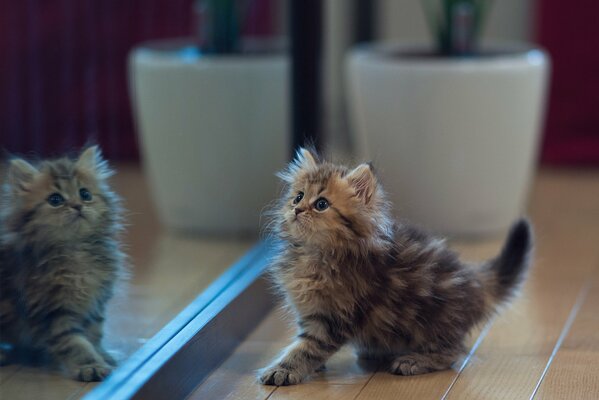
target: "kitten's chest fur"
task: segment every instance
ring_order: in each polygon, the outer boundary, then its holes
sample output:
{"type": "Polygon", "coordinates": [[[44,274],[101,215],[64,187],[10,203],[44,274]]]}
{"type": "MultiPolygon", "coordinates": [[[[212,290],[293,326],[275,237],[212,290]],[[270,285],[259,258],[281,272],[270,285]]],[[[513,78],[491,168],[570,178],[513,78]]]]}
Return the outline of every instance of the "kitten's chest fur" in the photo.
{"type": "Polygon", "coordinates": [[[336,258],[320,254],[311,255],[307,254],[298,254],[293,256],[292,267],[282,270],[279,277],[289,299],[299,313],[305,315],[329,310],[336,313],[351,314],[355,308],[359,296],[363,289],[363,279],[354,271],[341,265],[340,261],[336,258]]]}
{"type": "Polygon", "coordinates": [[[95,286],[100,285],[106,280],[111,280],[115,275],[117,271],[116,263],[112,260],[107,259],[99,254],[94,254],[86,249],[73,248],[52,254],[46,257],[37,260],[37,265],[30,265],[31,280],[40,279],[47,279],[58,285],[63,281],[66,289],[71,285],[90,289],[95,286]]]}
{"type": "Polygon", "coordinates": [[[113,253],[100,246],[73,245],[59,248],[49,249],[46,253],[28,258],[20,257],[26,260],[16,282],[17,289],[29,300],[33,298],[45,299],[46,304],[56,307],[67,306],[81,312],[103,303],[111,296],[114,284],[119,274],[121,261],[117,253],[113,253]]]}

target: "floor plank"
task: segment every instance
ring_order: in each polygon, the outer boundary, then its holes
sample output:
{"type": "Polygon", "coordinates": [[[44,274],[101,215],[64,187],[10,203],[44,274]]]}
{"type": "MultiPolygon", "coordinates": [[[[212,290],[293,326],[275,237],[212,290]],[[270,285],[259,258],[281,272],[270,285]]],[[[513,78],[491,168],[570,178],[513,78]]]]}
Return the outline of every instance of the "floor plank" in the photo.
{"type": "Polygon", "coordinates": [[[281,387],[277,388],[269,398],[269,400],[280,400],[284,399],[299,400],[343,400],[355,398],[359,393],[361,389],[360,385],[331,384],[325,385],[315,385],[303,387],[299,386],[281,387]]]}
{"type": "Polygon", "coordinates": [[[523,297],[518,300],[496,320],[476,355],[460,375],[448,395],[448,399],[485,399],[528,398],[533,394],[547,364],[551,362],[551,355],[573,310],[577,307],[581,292],[599,262],[599,248],[596,244],[599,237],[599,204],[592,200],[599,198],[598,186],[590,176],[574,177],[567,174],[538,178],[532,201],[531,213],[537,235],[536,261],[531,275],[524,289],[523,297]],[[564,189],[569,185],[573,191],[564,189]],[[565,186],[556,186],[556,181],[565,186]]]}
{"type": "Polygon", "coordinates": [[[288,344],[293,330],[292,326],[282,313],[275,311],[269,314],[241,346],[212,374],[206,380],[203,384],[199,386],[189,398],[189,400],[220,400],[266,399],[274,391],[274,387],[261,385],[257,383],[258,370],[266,366],[280,351],[284,346],[288,344]]]}
{"type": "Polygon", "coordinates": [[[536,394],[535,399],[570,399],[574,400],[595,399],[599,398],[599,268],[594,273],[593,279],[586,297],[570,329],[561,346],[558,350],[536,394]]]}
{"type": "Polygon", "coordinates": [[[7,380],[13,375],[19,371],[22,367],[19,365],[8,365],[0,367],[0,384],[7,380]]]}
{"type": "Polygon", "coordinates": [[[0,398],[8,400],[29,400],[33,399],[56,400],[68,399],[81,393],[86,384],[65,378],[55,371],[50,371],[38,368],[21,368],[18,373],[14,375],[12,379],[7,382],[13,384],[3,384],[0,388],[0,398]]]}
{"type": "Polygon", "coordinates": [[[595,400],[599,398],[599,352],[594,352],[570,350],[563,350],[554,361],[555,364],[560,364],[550,368],[550,374],[545,379],[535,399],[557,399],[564,400],[568,399],[577,400],[595,400]]]}
{"type": "MultiPolygon", "coordinates": [[[[210,376],[195,390],[189,399],[234,399],[267,398],[262,396],[274,392],[275,388],[259,384],[257,379],[258,371],[268,365],[291,343],[295,330],[292,323],[286,314],[276,311],[270,314],[224,364],[210,376]]],[[[326,387],[332,385],[336,386],[347,385],[359,389],[364,386],[373,373],[372,367],[360,365],[356,362],[356,358],[349,347],[345,347],[328,361],[326,370],[316,374],[309,380],[310,384],[326,387]]],[[[333,393],[350,393],[340,389],[333,393]]]]}
{"type": "Polygon", "coordinates": [[[449,393],[448,399],[467,399],[494,398],[498,399],[515,398],[528,398],[532,394],[572,308],[576,300],[576,292],[573,290],[559,296],[553,295],[535,296],[527,300],[520,301],[511,309],[498,318],[483,341],[480,348],[461,374],[449,393]],[[538,313],[538,308],[546,307],[552,309],[553,313],[543,318],[534,318],[538,313]]]}

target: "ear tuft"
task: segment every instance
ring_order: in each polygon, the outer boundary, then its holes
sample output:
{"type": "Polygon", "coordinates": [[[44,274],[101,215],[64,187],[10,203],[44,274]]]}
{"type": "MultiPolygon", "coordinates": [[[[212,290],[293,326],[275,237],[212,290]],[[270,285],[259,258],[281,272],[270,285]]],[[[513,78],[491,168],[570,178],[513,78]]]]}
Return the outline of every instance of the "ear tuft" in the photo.
{"type": "Polygon", "coordinates": [[[39,172],[35,167],[26,161],[22,159],[14,159],[10,161],[8,173],[8,181],[11,186],[16,189],[22,191],[27,191],[27,187],[34,181],[36,177],[39,172]]]}
{"type": "Polygon", "coordinates": [[[100,179],[104,179],[110,177],[113,173],[109,167],[107,163],[103,158],[99,146],[95,145],[84,149],[76,162],[76,168],[82,170],[92,173],[100,179]]]}
{"type": "Polygon", "coordinates": [[[91,171],[95,171],[97,165],[102,159],[101,153],[98,147],[94,145],[83,150],[78,159],[76,164],[78,168],[85,169],[91,171]]]}
{"type": "Polygon", "coordinates": [[[311,169],[316,168],[318,164],[317,157],[309,150],[305,148],[300,147],[296,153],[296,162],[304,169],[311,169]]]}
{"type": "Polygon", "coordinates": [[[318,157],[312,152],[306,148],[300,147],[296,152],[295,159],[289,163],[286,169],[278,173],[277,176],[284,181],[288,183],[293,182],[298,173],[303,170],[307,170],[316,169],[318,165],[318,157]]]}
{"type": "Polygon", "coordinates": [[[369,163],[365,163],[358,166],[347,175],[347,179],[356,192],[357,196],[363,200],[365,204],[369,203],[376,189],[377,181],[373,171],[372,165],[369,163]]]}

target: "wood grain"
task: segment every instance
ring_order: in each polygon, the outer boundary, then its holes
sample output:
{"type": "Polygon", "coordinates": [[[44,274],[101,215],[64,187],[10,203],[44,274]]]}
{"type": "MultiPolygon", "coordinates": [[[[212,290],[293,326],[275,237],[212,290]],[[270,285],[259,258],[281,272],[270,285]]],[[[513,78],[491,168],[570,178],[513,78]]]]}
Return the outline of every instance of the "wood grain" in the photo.
{"type": "Polygon", "coordinates": [[[21,369],[21,365],[8,365],[0,367],[0,385],[11,377],[21,369]]]}
{"type": "Polygon", "coordinates": [[[451,399],[504,398],[529,398],[534,392],[548,363],[552,363],[551,356],[569,318],[576,307],[585,284],[599,263],[599,249],[596,244],[599,236],[599,205],[592,200],[595,193],[599,199],[598,185],[588,176],[573,176],[560,174],[551,178],[541,176],[537,181],[531,207],[531,214],[537,235],[536,263],[523,292],[523,296],[496,320],[477,353],[477,357],[464,369],[447,397],[451,399]],[[556,186],[558,181],[580,195],[575,196],[563,187],[556,186]]]}
{"type": "Polygon", "coordinates": [[[213,399],[234,400],[267,398],[274,391],[274,387],[260,385],[257,381],[257,371],[267,365],[278,353],[282,347],[289,343],[288,339],[291,331],[289,324],[281,321],[282,314],[276,311],[270,313],[247,339],[233,354],[230,358],[226,361],[198,387],[188,400],[213,399]]]}
{"type": "Polygon", "coordinates": [[[343,400],[355,398],[360,392],[361,386],[357,385],[353,385],[335,384],[331,383],[326,385],[314,385],[303,387],[299,386],[281,387],[277,388],[268,399],[275,400],[289,399],[294,400],[343,400]]]}
{"type": "Polygon", "coordinates": [[[594,272],[593,280],[587,295],[564,341],[558,350],[534,399],[599,399],[599,269],[594,272]]]}
{"type": "Polygon", "coordinates": [[[51,371],[39,368],[29,368],[23,367],[12,378],[0,386],[0,398],[8,400],[29,400],[33,399],[56,400],[61,400],[80,395],[86,384],[72,380],[66,379],[55,371],[51,371]]]}

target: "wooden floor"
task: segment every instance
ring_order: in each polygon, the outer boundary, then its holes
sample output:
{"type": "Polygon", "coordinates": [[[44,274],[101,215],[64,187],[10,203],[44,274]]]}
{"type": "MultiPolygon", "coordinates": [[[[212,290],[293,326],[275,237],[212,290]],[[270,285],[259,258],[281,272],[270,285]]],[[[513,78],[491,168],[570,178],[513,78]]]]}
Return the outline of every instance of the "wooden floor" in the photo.
{"type": "MultiPolygon", "coordinates": [[[[114,189],[124,197],[126,207],[129,211],[128,219],[129,225],[125,239],[132,264],[132,276],[129,284],[121,289],[121,293],[111,302],[108,313],[105,342],[107,348],[117,359],[122,360],[129,356],[168,322],[229,266],[249,249],[253,242],[246,240],[209,239],[197,237],[181,236],[166,232],[161,228],[153,208],[148,188],[140,169],[135,166],[120,166],[114,180],[114,189]]],[[[0,400],[27,400],[40,399],[49,400],[76,399],[81,397],[96,385],[77,382],[66,378],[52,370],[11,365],[0,368],[0,400]]]]}
{"type": "MultiPolygon", "coordinates": [[[[537,238],[536,259],[532,274],[525,287],[522,297],[501,315],[474,333],[470,339],[470,355],[452,370],[413,377],[394,376],[367,366],[359,366],[350,349],[346,348],[330,360],[326,370],[305,383],[297,386],[277,388],[259,385],[256,381],[256,370],[267,365],[290,341],[293,332],[288,319],[279,312],[273,312],[221,367],[217,370],[189,396],[191,400],[218,399],[420,399],[599,399],[599,172],[555,171],[541,171],[535,182],[529,212],[534,224],[537,238]]],[[[482,260],[495,254],[501,245],[501,239],[477,243],[455,243],[465,258],[482,260]]]]}

